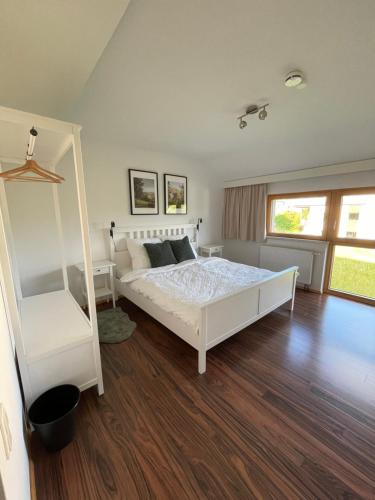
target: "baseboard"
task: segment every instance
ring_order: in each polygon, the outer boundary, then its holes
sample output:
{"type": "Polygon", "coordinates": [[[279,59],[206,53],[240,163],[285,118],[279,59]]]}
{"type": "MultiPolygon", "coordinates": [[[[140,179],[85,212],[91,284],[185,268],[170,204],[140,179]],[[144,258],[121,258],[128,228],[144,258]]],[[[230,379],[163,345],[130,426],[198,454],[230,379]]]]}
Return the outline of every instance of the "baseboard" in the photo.
{"type": "Polygon", "coordinates": [[[304,285],[298,285],[297,283],[296,287],[297,289],[313,293],[322,295],[324,293],[320,290],[319,290],[309,287],[305,288],[304,285]]]}
{"type": "MultiPolygon", "coordinates": [[[[108,300],[104,298],[105,299],[100,299],[96,300],[96,306],[100,306],[108,303],[111,307],[113,307],[112,303],[112,299],[108,300]]],[[[81,308],[84,310],[88,310],[88,306],[86,303],[85,305],[81,305],[81,308]]]]}
{"type": "Polygon", "coordinates": [[[322,291],[310,288],[306,291],[310,291],[309,292],[321,295],[323,295],[323,292],[322,291]]]}

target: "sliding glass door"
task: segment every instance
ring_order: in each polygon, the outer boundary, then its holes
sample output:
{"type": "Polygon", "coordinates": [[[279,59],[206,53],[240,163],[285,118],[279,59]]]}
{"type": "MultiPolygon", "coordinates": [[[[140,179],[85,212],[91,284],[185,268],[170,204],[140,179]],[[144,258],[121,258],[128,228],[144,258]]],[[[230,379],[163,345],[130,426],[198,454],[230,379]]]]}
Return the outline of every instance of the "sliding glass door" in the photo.
{"type": "Polygon", "coordinates": [[[363,189],[361,190],[345,190],[332,192],[331,203],[328,220],[327,237],[329,244],[328,266],[326,276],[326,292],[353,298],[366,302],[375,303],[375,189],[363,189]]]}

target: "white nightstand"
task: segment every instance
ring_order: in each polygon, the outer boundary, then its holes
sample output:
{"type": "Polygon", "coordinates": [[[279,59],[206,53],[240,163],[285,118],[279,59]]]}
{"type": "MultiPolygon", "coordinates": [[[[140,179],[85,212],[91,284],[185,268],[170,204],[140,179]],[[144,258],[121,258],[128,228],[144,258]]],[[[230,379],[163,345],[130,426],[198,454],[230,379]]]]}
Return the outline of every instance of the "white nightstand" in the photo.
{"type": "MultiPolygon", "coordinates": [[[[102,260],[100,261],[95,261],[92,263],[93,269],[93,273],[94,277],[100,275],[105,275],[105,282],[104,286],[95,289],[95,296],[97,299],[112,296],[113,308],[117,307],[115,304],[116,296],[114,282],[114,268],[116,265],[115,263],[109,260],[102,260]]],[[[85,275],[83,262],[74,266],[79,270],[81,274],[81,291],[84,297],[87,299],[87,296],[85,282],[85,275]]]]}
{"type": "Polygon", "coordinates": [[[206,244],[208,245],[204,245],[200,246],[200,255],[205,257],[209,257],[214,256],[222,257],[222,254],[224,246],[219,244],[206,244]]]}

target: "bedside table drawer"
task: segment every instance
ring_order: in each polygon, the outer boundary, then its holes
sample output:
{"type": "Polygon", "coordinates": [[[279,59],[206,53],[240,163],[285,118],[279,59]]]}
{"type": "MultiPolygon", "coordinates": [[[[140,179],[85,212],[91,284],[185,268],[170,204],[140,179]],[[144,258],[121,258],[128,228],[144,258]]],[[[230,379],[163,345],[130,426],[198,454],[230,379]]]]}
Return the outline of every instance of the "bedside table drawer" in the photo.
{"type": "Polygon", "coordinates": [[[211,249],[211,253],[216,253],[221,252],[222,248],[223,247],[218,246],[220,247],[212,247],[211,249]]]}
{"type": "Polygon", "coordinates": [[[94,276],[104,274],[108,274],[109,272],[109,268],[107,267],[103,267],[99,268],[93,269],[93,274],[94,276]]]}

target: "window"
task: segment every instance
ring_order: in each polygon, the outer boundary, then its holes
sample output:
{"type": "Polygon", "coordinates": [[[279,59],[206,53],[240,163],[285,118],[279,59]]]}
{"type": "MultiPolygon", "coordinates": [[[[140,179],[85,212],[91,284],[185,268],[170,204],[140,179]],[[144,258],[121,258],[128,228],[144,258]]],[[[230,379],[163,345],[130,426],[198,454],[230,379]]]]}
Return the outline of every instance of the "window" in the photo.
{"type": "Polygon", "coordinates": [[[316,195],[312,194],[310,195],[290,195],[286,196],[274,195],[270,195],[268,199],[268,224],[267,233],[270,235],[281,235],[307,238],[317,238],[322,239],[325,235],[325,216],[327,209],[328,194],[316,195]]]}
{"type": "Polygon", "coordinates": [[[375,249],[356,247],[335,245],[333,251],[329,287],[332,291],[375,300],[375,249]]]}
{"type": "Polygon", "coordinates": [[[375,194],[359,193],[357,194],[348,194],[342,195],[340,205],[340,215],[338,237],[351,237],[359,239],[375,240],[375,225],[374,221],[375,213],[375,194]],[[349,236],[348,233],[354,233],[354,236],[349,236]]]}
{"type": "Polygon", "coordinates": [[[359,220],[359,213],[357,212],[355,213],[349,213],[349,220],[359,220]]]}
{"type": "Polygon", "coordinates": [[[268,195],[267,222],[267,235],[299,238],[324,240],[329,243],[325,279],[325,291],[334,294],[374,304],[375,298],[375,188],[361,188],[291,194],[273,195],[268,195]]]}

